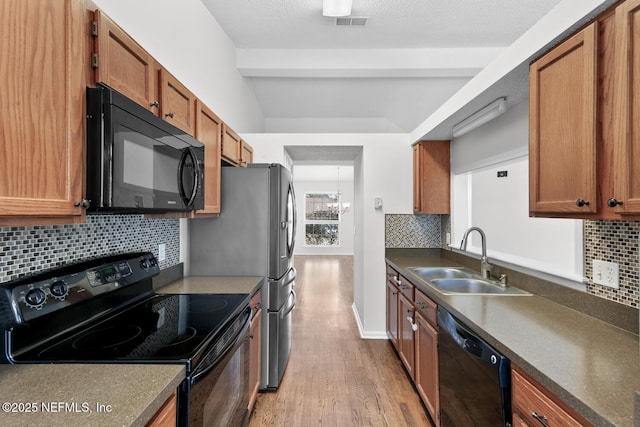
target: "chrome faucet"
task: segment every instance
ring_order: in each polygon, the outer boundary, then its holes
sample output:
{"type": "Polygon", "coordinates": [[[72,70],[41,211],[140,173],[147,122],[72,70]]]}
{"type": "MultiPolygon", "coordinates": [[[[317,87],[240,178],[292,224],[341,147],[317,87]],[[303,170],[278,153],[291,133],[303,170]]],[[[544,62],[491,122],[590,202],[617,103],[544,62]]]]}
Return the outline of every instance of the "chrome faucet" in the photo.
{"type": "Polygon", "coordinates": [[[462,239],[460,247],[461,250],[466,250],[467,244],[467,240],[469,235],[472,231],[476,231],[480,234],[481,238],[482,255],[481,258],[481,271],[482,275],[486,280],[491,278],[492,265],[488,261],[486,249],[486,238],[485,234],[481,228],[477,227],[469,227],[465,232],[462,239]]]}

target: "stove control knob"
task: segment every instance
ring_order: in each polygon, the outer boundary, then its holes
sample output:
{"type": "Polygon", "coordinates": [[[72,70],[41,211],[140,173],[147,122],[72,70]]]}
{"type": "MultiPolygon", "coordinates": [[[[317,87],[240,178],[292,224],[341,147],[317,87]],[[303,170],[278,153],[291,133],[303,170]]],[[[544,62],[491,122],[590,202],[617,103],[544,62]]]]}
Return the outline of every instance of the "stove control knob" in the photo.
{"type": "Polygon", "coordinates": [[[42,307],[46,299],[46,295],[43,290],[39,289],[32,289],[25,295],[24,299],[27,306],[38,309],[42,307]]]}
{"type": "Polygon", "coordinates": [[[146,259],[142,259],[140,262],[140,267],[144,269],[150,268],[149,267],[149,265],[146,259]]]}
{"type": "Polygon", "coordinates": [[[156,259],[154,257],[150,257],[152,258],[149,258],[149,264],[151,267],[155,267],[156,265],[156,259]]]}
{"type": "Polygon", "coordinates": [[[50,287],[50,291],[53,296],[57,298],[62,299],[68,294],[68,288],[67,284],[63,281],[62,280],[58,280],[53,283],[50,287]]]}

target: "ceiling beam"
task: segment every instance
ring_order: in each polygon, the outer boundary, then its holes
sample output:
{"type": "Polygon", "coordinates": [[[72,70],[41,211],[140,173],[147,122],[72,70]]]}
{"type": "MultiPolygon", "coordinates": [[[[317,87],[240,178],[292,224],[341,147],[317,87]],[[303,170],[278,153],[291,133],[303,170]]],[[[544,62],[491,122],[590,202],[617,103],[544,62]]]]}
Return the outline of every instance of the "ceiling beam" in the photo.
{"type": "Polygon", "coordinates": [[[490,48],[431,48],[407,49],[240,49],[236,50],[237,67],[241,75],[248,77],[348,78],[441,77],[473,77],[499,55],[505,49],[500,47],[490,48]]]}

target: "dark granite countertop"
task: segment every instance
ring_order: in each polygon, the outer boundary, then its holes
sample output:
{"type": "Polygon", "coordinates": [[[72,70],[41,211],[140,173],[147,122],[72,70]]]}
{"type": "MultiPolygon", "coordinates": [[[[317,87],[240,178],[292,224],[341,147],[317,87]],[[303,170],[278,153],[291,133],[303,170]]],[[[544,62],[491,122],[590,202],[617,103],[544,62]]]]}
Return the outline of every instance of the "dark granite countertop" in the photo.
{"type": "MultiPolygon", "coordinates": [[[[538,295],[527,296],[445,295],[430,286],[410,271],[407,267],[438,266],[462,266],[444,255],[442,250],[399,250],[387,249],[386,260],[437,303],[441,305],[466,324],[483,338],[562,400],[596,426],[632,426],[634,422],[634,406],[635,392],[640,389],[640,356],[638,335],[634,333],[538,295]]],[[[517,282],[512,282],[512,286],[519,287],[517,282]]]]}
{"type": "Polygon", "coordinates": [[[0,365],[0,387],[3,406],[0,412],[0,425],[7,427],[47,426],[60,427],[85,425],[100,426],[145,426],[177,388],[185,376],[185,367],[180,365],[130,364],[21,364],[17,365],[0,365]]]}
{"type": "Polygon", "coordinates": [[[252,294],[264,283],[265,277],[255,277],[217,276],[189,276],[177,279],[164,286],[156,288],[156,293],[169,294],[194,294],[198,293],[213,294],[235,293],[242,294],[252,294]]]}

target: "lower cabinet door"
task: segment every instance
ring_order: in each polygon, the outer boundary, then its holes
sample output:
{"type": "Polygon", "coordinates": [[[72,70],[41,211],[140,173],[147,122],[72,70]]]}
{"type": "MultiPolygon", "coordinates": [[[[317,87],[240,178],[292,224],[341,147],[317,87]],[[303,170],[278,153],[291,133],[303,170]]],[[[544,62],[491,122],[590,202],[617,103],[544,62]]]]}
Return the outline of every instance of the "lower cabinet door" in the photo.
{"type": "Polygon", "coordinates": [[[398,349],[399,355],[407,370],[411,378],[414,379],[414,348],[415,334],[413,329],[414,319],[414,310],[412,302],[407,299],[404,295],[400,294],[399,297],[398,314],[399,318],[398,323],[399,328],[398,345],[398,349]]]}
{"type": "Polygon", "coordinates": [[[439,425],[438,416],[440,408],[439,404],[438,369],[438,354],[437,350],[438,332],[422,315],[416,314],[415,319],[418,329],[416,333],[415,351],[415,385],[432,419],[437,426],[439,425]]]}

